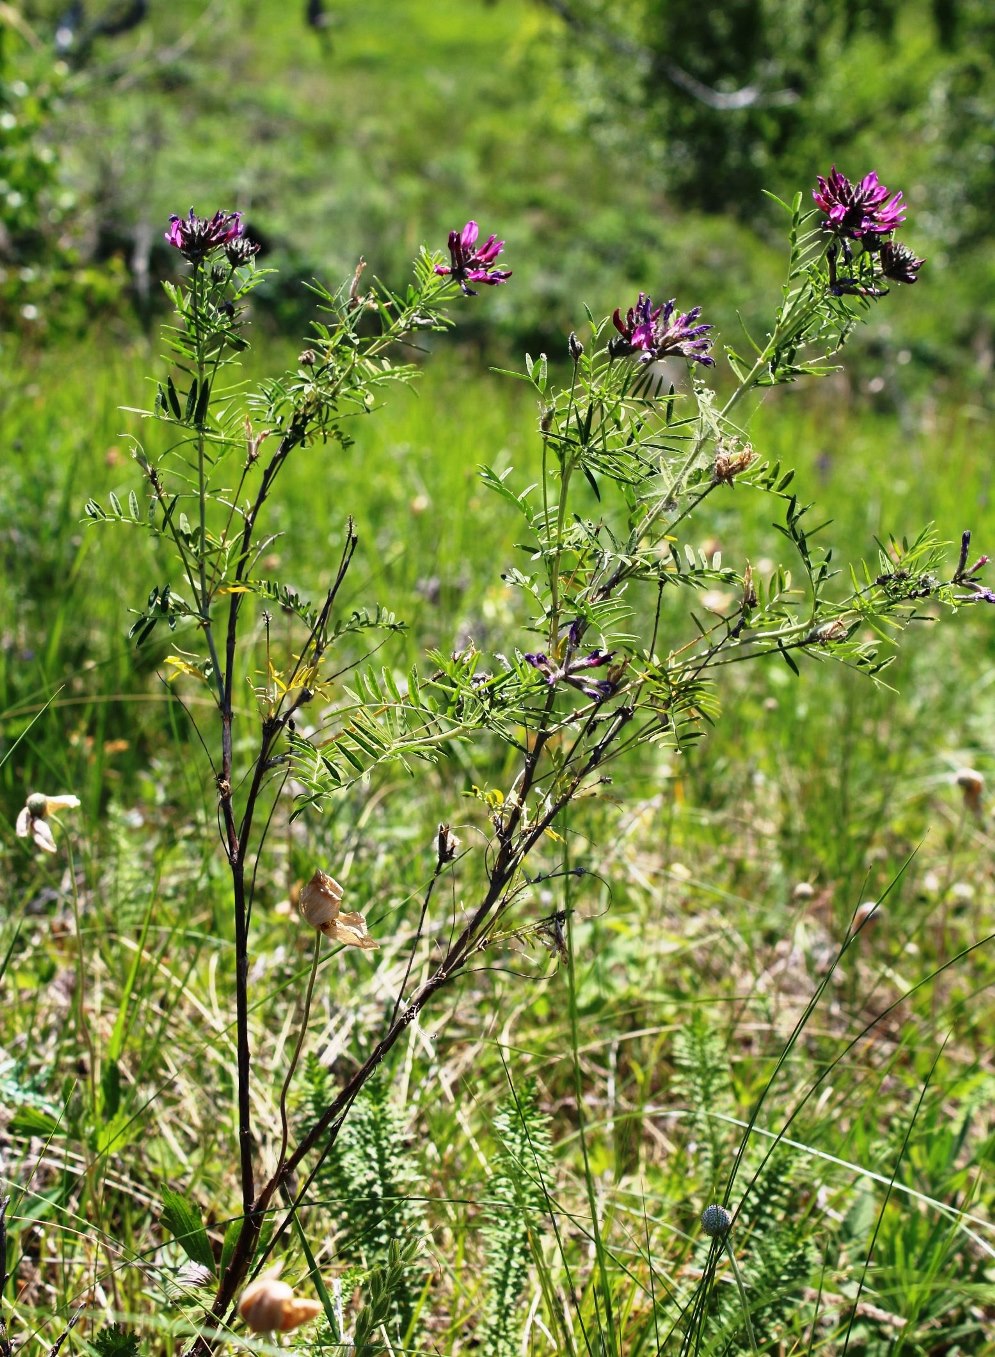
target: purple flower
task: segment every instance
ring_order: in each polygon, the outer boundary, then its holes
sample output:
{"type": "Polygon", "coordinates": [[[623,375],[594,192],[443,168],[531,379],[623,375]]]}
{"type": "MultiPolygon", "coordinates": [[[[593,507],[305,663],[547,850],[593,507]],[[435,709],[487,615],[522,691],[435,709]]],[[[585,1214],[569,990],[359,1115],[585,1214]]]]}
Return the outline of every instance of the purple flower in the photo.
{"type": "Polygon", "coordinates": [[[623,321],[619,307],[614,311],[612,320],[624,343],[624,352],[641,351],[640,362],[650,362],[672,354],[680,355],[706,366],[714,366],[714,359],[707,353],[712,341],[706,335],[712,327],[708,324],[695,324],[701,313],[701,307],[694,307],[688,313],[675,315],[675,300],[671,299],[665,305],[653,308],[649,295],[640,293],[636,305],[629,308],[623,321]]]}
{"type": "Polygon", "coordinates": [[[511,276],[511,271],[494,269],[493,265],[504,247],[504,241],[498,241],[492,233],[478,249],[476,245],[478,234],[478,224],[472,220],[467,222],[461,232],[453,231],[449,232],[448,245],[452,265],[435,265],[435,273],[442,276],[451,275],[460,286],[465,295],[476,295],[475,291],[468,286],[468,282],[478,282],[494,286],[504,282],[511,276]]]}
{"type": "Polygon", "coordinates": [[[913,251],[903,244],[888,240],[882,243],[880,253],[881,270],[884,277],[896,281],[911,284],[916,282],[919,268],[924,264],[925,260],[915,256],[913,251]]]}
{"type": "Polygon", "coordinates": [[[879,183],[876,172],[868,173],[857,185],[853,184],[833,166],[827,179],[818,175],[818,188],[812,192],[817,206],[827,215],[823,227],[839,236],[854,239],[864,239],[868,248],[872,249],[876,247],[875,237],[890,235],[905,219],[901,191],[888,198],[889,190],[879,183]]]}
{"type": "Polygon", "coordinates": [[[609,664],[615,652],[593,650],[583,657],[573,658],[569,637],[564,662],[558,665],[543,652],[523,654],[524,661],[543,674],[550,688],[562,680],[581,691],[584,695],[598,701],[602,701],[614,694],[617,684],[610,679],[590,681],[580,677],[581,671],[609,664]]]}
{"type": "Polygon", "coordinates": [[[192,263],[200,263],[216,248],[227,246],[243,236],[241,213],[217,211],[211,219],[203,219],[196,217],[192,208],[187,219],[172,214],[169,229],[165,234],[167,241],[176,248],[192,263]]]}

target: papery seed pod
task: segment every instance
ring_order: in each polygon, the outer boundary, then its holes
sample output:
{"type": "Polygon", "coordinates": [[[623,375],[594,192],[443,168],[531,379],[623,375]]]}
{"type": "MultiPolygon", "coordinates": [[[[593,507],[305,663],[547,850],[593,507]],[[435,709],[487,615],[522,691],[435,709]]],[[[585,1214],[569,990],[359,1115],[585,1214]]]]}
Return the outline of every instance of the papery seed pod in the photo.
{"type": "Polygon", "coordinates": [[[18,837],[31,837],[36,846],[49,853],[55,853],[57,849],[54,837],[46,819],[52,812],[62,809],[74,809],[80,805],[79,798],[71,794],[52,796],[34,792],[28,796],[16,820],[15,831],[18,837]]]}
{"type": "Polygon", "coordinates": [[[961,788],[965,805],[975,816],[980,816],[982,807],[982,796],[984,788],[984,776],[974,768],[965,767],[957,771],[955,775],[955,783],[961,788]]]}
{"type": "Polygon", "coordinates": [[[319,869],[301,890],[298,904],[300,912],[307,922],[321,931],[338,917],[344,890],[334,878],[319,869]]]}
{"type": "Polygon", "coordinates": [[[723,1206],[713,1203],[703,1210],[700,1220],[703,1231],[710,1237],[722,1237],[726,1235],[731,1227],[732,1219],[730,1212],[723,1206]]]}
{"type": "Polygon", "coordinates": [[[238,1312],[250,1330],[257,1333],[291,1331],[322,1313],[322,1305],[318,1301],[296,1296],[291,1286],[272,1276],[262,1276],[245,1288],[238,1306],[238,1312]]]}
{"type": "Polygon", "coordinates": [[[348,301],[348,308],[353,311],[359,303],[359,290],[361,278],[366,266],[366,259],[361,256],[355,268],[353,277],[350,285],[348,301]]]}
{"type": "Polygon", "coordinates": [[[297,906],[305,920],[333,941],[365,950],[372,950],[378,947],[377,942],[368,935],[365,917],[360,912],[342,912],[340,906],[344,891],[335,879],[319,869],[301,890],[297,906]]]}

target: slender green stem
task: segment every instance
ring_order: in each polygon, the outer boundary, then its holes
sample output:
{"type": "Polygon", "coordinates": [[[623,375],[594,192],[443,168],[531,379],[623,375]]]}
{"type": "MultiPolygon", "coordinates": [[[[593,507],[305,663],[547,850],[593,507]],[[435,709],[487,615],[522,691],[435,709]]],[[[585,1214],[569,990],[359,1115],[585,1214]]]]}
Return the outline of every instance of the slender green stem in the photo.
{"type": "Polygon", "coordinates": [[[750,1312],[750,1305],[742,1275],[728,1234],[722,1240],[731,1263],[736,1283],[739,1291],[744,1322],[752,1352],[758,1357],[758,1348],[752,1324],[750,1312]]]}
{"type": "Polygon", "coordinates": [[[71,835],[65,835],[76,944],[76,979],[74,1004],[79,1035],[86,1047],[88,1056],[88,1075],[90,1087],[91,1113],[95,1118],[98,1114],[98,1088],[96,1063],[97,1059],[91,1031],[86,1018],[86,968],[83,950],[82,923],[71,835]]]}
{"type": "Polygon", "coordinates": [[[600,1351],[618,1353],[619,1345],[613,1313],[611,1282],[605,1260],[594,1174],[591,1168],[583,1108],[585,1095],[580,1058],[580,1044],[574,951],[572,940],[570,897],[569,840],[564,832],[563,866],[565,887],[563,904],[567,914],[567,951],[568,1003],[578,1138],[582,1153],[585,1183],[591,1217],[591,1232],[594,1245],[604,1314],[598,1308],[600,1351]]]}

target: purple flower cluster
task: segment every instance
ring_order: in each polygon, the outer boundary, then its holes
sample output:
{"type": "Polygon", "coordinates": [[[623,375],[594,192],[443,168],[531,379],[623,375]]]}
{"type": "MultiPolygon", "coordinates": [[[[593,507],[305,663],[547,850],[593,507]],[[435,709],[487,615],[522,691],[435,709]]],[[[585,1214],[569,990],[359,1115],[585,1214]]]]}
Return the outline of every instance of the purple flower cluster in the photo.
{"type": "Polygon", "coordinates": [[[906,220],[902,191],[891,194],[873,171],[854,184],[834,166],[827,177],[817,176],[818,186],[813,191],[814,202],[824,214],[823,229],[832,234],[835,240],[828,253],[830,269],[830,288],[837,296],[846,293],[877,297],[887,292],[873,287],[873,279],[879,278],[911,284],[917,280],[918,270],[926,260],[916,257],[911,249],[892,240],[894,232],[906,220]],[[871,270],[865,269],[860,277],[837,277],[835,265],[837,254],[841,252],[847,265],[854,259],[851,241],[860,242],[861,252],[871,260],[871,270]]]}
{"type": "Polygon", "coordinates": [[[259,247],[245,237],[240,212],[217,211],[211,219],[198,218],[191,207],[188,218],[171,215],[169,228],[165,234],[166,240],[181,252],[188,261],[195,264],[200,263],[217,248],[225,248],[232,264],[244,263],[259,247]]]}
{"type": "Polygon", "coordinates": [[[569,628],[565,642],[559,643],[564,652],[562,662],[558,663],[542,652],[524,654],[523,659],[545,677],[547,684],[551,687],[562,681],[578,689],[587,697],[599,702],[605,700],[615,692],[618,684],[610,678],[592,681],[580,676],[587,670],[604,666],[612,660],[615,652],[596,649],[583,656],[575,657],[575,651],[579,645],[583,630],[583,623],[578,619],[569,628]]]}
{"type": "Polygon", "coordinates": [[[473,282],[495,285],[505,282],[511,275],[511,271],[494,269],[494,264],[504,247],[504,241],[498,241],[493,233],[478,249],[478,224],[472,220],[467,222],[462,231],[450,231],[448,241],[451,265],[435,265],[435,273],[442,276],[451,276],[457,282],[465,295],[477,295],[467,284],[473,282]]]}
{"type": "Polygon", "coordinates": [[[812,192],[817,205],[826,215],[824,228],[842,237],[858,240],[870,235],[877,236],[890,235],[905,219],[901,191],[897,192],[889,199],[889,190],[879,183],[876,172],[871,172],[856,184],[851,183],[834,165],[827,178],[818,175],[818,188],[812,192]]]}
{"type": "Polygon", "coordinates": [[[711,326],[704,323],[696,323],[701,313],[701,307],[695,307],[685,314],[675,314],[675,300],[671,299],[665,305],[654,308],[649,295],[640,293],[635,306],[629,308],[623,320],[619,307],[613,313],[613,322],[621,337],[621,341],[615,341],[615,351],[629,353],[640,351],[639,361],[645,363],[671,355],[678,355],[706,366],[714,366],[714,359],[707,353],[712,341],[707,337],[711,326]]]}

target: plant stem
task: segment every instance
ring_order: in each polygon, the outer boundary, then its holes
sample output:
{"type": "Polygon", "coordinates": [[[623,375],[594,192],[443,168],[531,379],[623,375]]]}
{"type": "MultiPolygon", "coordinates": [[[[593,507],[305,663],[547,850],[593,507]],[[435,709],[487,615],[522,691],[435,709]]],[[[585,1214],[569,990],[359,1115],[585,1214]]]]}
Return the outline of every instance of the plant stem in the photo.
{"type": "Polygon", "coordinates": [[[758,1357],[758,1349],[750,1315],[750,1306],[742,1276],[728,1234],[724,1238],[724,1245],[731,1263],[740,1296],[744,1321],[752,1352],[758,1357]]]}

